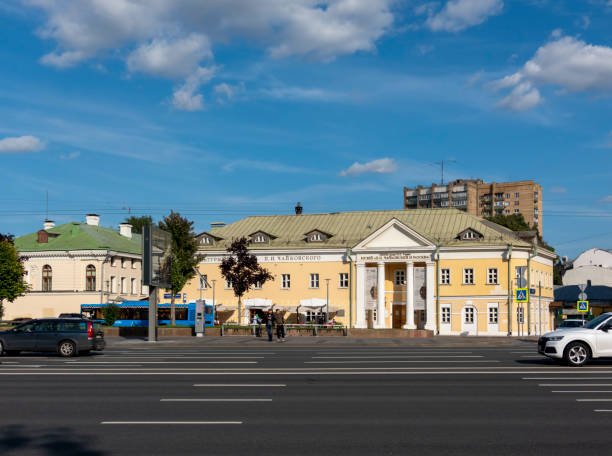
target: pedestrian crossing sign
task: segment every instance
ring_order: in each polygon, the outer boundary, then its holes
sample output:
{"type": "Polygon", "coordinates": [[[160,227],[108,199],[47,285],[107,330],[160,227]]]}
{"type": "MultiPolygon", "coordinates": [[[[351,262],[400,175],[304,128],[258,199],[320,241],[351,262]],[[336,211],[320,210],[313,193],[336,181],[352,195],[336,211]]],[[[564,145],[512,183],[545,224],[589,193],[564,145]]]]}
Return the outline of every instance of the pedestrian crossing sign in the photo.
{"type": "Polygon", "coordinates": [[[589,308],[589,302],[587,301],[577,301],[577,310],[580,312],[588,312],[589,308]]]}
{"type": "Polygon", "coordinates": [[[518,303],[523,303],[528,302],[528,299],[529,293],[527,288],[519,288],[515,290],[515,301],[518,303]]]}

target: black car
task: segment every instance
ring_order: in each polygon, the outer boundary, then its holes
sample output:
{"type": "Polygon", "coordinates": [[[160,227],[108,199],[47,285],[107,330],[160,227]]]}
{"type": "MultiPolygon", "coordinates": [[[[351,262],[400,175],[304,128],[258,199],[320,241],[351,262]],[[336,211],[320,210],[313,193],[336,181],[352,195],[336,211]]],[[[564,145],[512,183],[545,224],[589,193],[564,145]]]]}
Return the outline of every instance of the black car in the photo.
{"type": "Polygon", "coordinates": [[[68,319],[52,318],[32,320],[6,331],[0,332],[0,353],[11,355],[17,354],[22,351],[43,352],[58,352],[61,356],[68,357],[80,354],[87,354],[93,350],[99,351],[105,348],[104,334],[100,325],[90,320],[72,318],[68,319]]]}

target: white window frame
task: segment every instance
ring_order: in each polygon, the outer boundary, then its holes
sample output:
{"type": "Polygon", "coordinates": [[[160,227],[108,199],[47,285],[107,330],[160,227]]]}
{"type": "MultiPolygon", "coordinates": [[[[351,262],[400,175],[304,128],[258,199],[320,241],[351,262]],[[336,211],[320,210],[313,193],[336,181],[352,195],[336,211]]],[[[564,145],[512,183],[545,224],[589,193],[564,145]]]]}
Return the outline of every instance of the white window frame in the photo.
{"type": "Polygon", "coordinates": [[[406,271],[403,269],[399,269],[394,271],[394,284],[397,286],[402,286],[406,284],[406,271]]]}
{"type": "Polygon", "coordinates": [[[499,310],[498,306],[494,306],[492,305],[488,307],[488,323],[491,324],[499,324],[499,310]]]}
{"type": "Polygon", "coordinates": [[[199,277],[199,288],[197,289],[207,289],[208,287],[207,285],[208,281],[207,274],[200,274],[199,277]]]}
{"type": "Polygon", "coordinates": [[[264,243],[268,242],[268,237],[264,234],[261,233],[256,235],[253,238],[253,242],[256,243],[264,243]]]}
{"type": "Polygon", "coordinates": [[[499,284],[498,279],[499,275],[498,272],[498,268],[488,268],[487,273],[487,284],[492,285],[497,285],[499,284]]]}
{"type": "Polygon", "coordinates": [[[126,269],[127,268],[128,260],[127,258],[123,258],[121,261],[121,265],[122,269],[126,269]]]}
{"type": "Polygon", "coordinates": [[[136,285],[136,280],[135,278],[131,278],[131,290],[130,290],[132,295],[133,295],[137,294],[136,285]]]}
{"type": "Polygon", "coordinates": [[[233,289],[233,285],[232,282],[226,279],[225,282],[225,289],[233,289]]]}
{"type": "Polygon", "coordinates": [[[445,305],[447,306],[441,306],[441,324],[450,325],[451,323],[452,314],[451,310],[451,306],[445,305]]]}
{"type": "Polygon", "coordinates": [[[117,280],[116,276],[111,276],[110,279],[110,283],[111,293],[117,293],[117,280]]]}
{"type": "Polygon", "coordinates": [[[464,323],[467,324],[474,324],[475,322],[475,314],[476,312],[474,307],[472,306],[467,306],[465,307],[464,316],[464,323]]]}
{"type": "Polygon", "coordinates": [[[262,288],[262,283],[259,281],[254,284],[253,285],[253,289],[257,290],[261,290],[262,288]]]}
{"type": "Polygon", "coordinates": [[[126,277],[121,277],[120,282],[121,295],[122,294],[127,294],[127,282],[126,277]]]}
{"type": "Polygon", "coordinates": [[[290,283],[291,281],[290,274],[282,274],[281,277],[281,289],[290,289],[290,283]]]}
{"type": "Polygon", "coordinates": [[[519,198],[519,192],[515,192],[514,196],[515,198],[519,198]]]}
{"type": "Polygon", "coordinates": [[[475,278],[474,269],[472,268],[464,268],[463,271],[463,285],[474,285],[475,283],[475,278]]]}
{"type": "Polygon", "coordinates": [[[319,274],[317,273],[311,273],[310,275],[309,288],[314,289],[318,289],[320,280],[319,279],[319,274]]]}
{"type": "Polygon", "coordinates": [[[443,285],[450,285],[450,269],[448,268],[442,268],[440,271],[440,284],[443,285]]]}
{"type": "Polygon", "coordinates": [[[349,274],[347,273],[339,273],[339,288],[348,288],[349,286],[349,274]]]}
{"type": "Polygon", "coordinates": [[[320,233],[312,233],[309,237],[309,242],[323,242],[324,240],[324,238],[322,234],[320,233]]]}

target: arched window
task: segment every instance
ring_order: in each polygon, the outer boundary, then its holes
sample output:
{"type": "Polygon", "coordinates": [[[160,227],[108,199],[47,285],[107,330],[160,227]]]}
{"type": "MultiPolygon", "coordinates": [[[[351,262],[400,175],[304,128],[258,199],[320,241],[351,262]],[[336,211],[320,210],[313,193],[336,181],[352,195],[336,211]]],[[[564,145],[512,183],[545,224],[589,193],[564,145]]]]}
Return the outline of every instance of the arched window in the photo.
{"type": "Polygon", "coordinates": [[[89,264],[86,268],[86,291],[95,291],[96,289],[96,270],[95,266],[89,264]]]}
{"type": "Polygon", "coordinates": [[[52,269],[50,265],[44,265],[42,269],[42,291],[52,291],[52,269]]]}

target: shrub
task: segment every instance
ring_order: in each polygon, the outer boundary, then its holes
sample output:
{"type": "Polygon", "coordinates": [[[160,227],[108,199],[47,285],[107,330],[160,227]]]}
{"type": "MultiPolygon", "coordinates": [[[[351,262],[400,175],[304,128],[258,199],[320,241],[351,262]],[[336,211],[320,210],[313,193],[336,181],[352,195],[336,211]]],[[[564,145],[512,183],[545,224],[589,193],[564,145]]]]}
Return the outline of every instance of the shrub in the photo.
{"type": "Polygon", "coordinates": [[[119,317],[120,313],[120,308],[115,304],[111,303],[103,309],[102,314],[106,325],[112,326],[119,317]]]}

